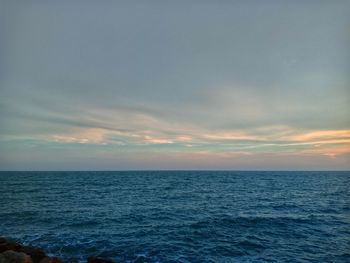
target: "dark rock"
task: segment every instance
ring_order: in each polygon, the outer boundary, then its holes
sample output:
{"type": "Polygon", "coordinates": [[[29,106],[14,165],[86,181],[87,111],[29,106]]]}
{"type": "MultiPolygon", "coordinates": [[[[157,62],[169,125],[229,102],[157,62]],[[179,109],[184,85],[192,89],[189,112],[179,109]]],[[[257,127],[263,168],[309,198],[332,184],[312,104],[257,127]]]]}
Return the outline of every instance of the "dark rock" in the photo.
{"type": "Polygon", "coordinates": [[[22,252],[17,252],[10,250],[9,250],[0,254],[0,263],[33,263],[30,257],[31,256],[29,256],[22,252]]]}
{"type": "Polygon", "coordinates": [[[18,251],[22,246],[14,241],[3,239],[5,238],[0,238],[0,253],[8,250],[18,251]]]}
{"type": "Polygon", "coordinates": [[[35,263],[39,263],[40,261],[46,257],[47,257],[44,251],[40,249],[29,246],[23,246],[14,241],[3,239],[5,238],[0,238],[0,253],[5,251],[9,251],[10,250],[14,252],[22,252],[27,255],[31,258],[31,262],[35,263]]]}
{"type": "Polygon", "coordinates": [[[47,256],[43,250],[41,249],[36,248],[28,246],[24,246],[17,251],[22,252],[23,252],[31,257],[33,263],[38,263],[43,259],[47,257],[47,256]]]}
{"type": "Polygon", "coordinates": [[[96,257],[88,257],[87,263],[115,263],[115,261],[107,259],[100,258],[96,257]]]}
{"type": "MultiPolygon", "coordinates": [[[[29,246],[23,246],[14,241],[9,240],[0,237],[0,263],[61,263],[61,260],[57,257],[48,257],[45,252],[41,249],[29,246]]],[[[108,259],[101,258],[97,257],[90,257],[87,259],[87,263],[116,263],[115,261],[108,259]]],[[[142,260],[137,262],[143,262],[142,260]]]]}
{"type": "Polygon", "coordinates": [[[41,263],[61,263],[61,260],[57,257],[46,257],[39,262],[41,263]]]}

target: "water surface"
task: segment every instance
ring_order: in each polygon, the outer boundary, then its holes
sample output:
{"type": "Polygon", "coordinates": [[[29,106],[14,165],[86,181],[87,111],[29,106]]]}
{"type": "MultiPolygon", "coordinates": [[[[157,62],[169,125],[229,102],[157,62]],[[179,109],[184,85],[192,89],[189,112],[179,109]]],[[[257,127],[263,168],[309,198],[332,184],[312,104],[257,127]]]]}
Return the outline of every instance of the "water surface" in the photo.
{"type": "Polygon", "coordinates": [[[350,172],[225,172],[203,171],[145,171],[129,172],[0,172],[0,235],[13,238],[23,243],[41,247],[51,254],[62,257],[68,262],[77,262],[85,259],[91,255],[111,258],[121,262],[350,262],[350,172]]]}

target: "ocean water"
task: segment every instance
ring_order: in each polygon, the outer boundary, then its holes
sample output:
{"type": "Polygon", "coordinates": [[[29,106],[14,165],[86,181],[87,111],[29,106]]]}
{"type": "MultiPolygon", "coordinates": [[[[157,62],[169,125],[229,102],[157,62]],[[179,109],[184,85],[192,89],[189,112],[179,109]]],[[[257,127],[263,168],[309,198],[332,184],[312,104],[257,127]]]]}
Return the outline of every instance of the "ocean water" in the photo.
{"type": "Polygon", "coordinates": [[[67,262],[83,262],[90,255],[112,258],[118,262],[350,262],[350,172],[244,172],[184,171],[130,171],[126,172],[0,172],[0,236],[12,238],[23,243],[43,248],[50,254],[62,257],[67,262]]]}

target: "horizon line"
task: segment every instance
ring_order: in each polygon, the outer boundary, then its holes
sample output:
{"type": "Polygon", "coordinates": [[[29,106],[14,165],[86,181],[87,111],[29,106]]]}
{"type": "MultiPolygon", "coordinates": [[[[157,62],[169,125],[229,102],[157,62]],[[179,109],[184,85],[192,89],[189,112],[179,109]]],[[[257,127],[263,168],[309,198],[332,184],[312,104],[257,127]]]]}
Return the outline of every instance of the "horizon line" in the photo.
{"type": "Polygon", "coordinates": [[[6,172],[182,172],[237,172],[350,172],[350,169],[348,170],[341,169],[337,170],[331,169],[333,170],[316,170],[318,169],[313,170],[311,169],[307,170],[303,169],[299,170],[297,169],[293,170],[289,169],[283,170],[265,169],[267,170],[259,169],[236,169],[238,170],[232,169],[120,169],[115,170],[111,169],[112,170],[0,170],[1,173],[6,172]]]}

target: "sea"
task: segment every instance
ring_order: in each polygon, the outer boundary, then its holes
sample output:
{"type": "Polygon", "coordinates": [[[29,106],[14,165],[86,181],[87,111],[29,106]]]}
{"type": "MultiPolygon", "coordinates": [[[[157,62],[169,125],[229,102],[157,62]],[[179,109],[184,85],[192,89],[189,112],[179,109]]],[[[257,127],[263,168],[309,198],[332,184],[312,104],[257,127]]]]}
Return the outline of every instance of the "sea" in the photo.
{"type": "Polygon", "coordinates": [[[0,236],[13,239],[24,244],[42,248],[49,254],[60,257],[66,262],[86,262],[86,257],[95,256],[113,259],[117,262],[277,262],[350,262],[350,172],[256,171],[133,171],[87,172],[0,172],[0,236]]]}

